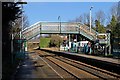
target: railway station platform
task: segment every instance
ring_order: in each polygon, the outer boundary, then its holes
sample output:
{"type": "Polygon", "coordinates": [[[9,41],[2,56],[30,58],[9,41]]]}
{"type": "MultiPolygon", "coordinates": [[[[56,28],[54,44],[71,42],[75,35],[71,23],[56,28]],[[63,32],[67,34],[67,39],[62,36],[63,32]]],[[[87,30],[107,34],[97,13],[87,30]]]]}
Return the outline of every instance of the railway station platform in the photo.
{"type": "Polygon", "coordinates": [[[91,55],[82,54],[74,53],[65,52],[63,53],[68,54],[75,55],[87,58],[99,60],[111,63],[118,65],[120,65],[120,59],[116,59],[104,57],[100,57],[91,55]]]}
{"type": "MultiPolygon", "coordinates": [[[[63,69],[57,65],[55,65],[59,63],[56,62],[56,64],[53,64],[50,60],[56,61],[55,58],[53,60],[52,56],[48,56],[48,55],[47,53],[47,56],[39,56],[44,54],[47,52],[50,53],[49,55],[53,55],[53,57],[59,57],[55,55],[61,55],[60,57],[61,59],[61,56],[68,57],[77,61],[79,61],[92,65],[96,67],[97,66],[98,68],[102,66],[101,70],[102,68],[106,71],[108,67],[108,71],[119,74],[119,69],[120,67],[118,63],[118,65],[108,64],[108,63],[104,61],[104,62],[101,61],[96,59],[92,59],[94,56],[92,58],[92,56],[90,57],[91,59],[89,59],[89,55],[79,54],[75,53],[63,52],[57,51],[53,50],[55,51],[44,49],[42,49],[37,51],[38,50],[32,51],[27,53],[27,56],[23,62],[19,65],[17,70],[16,71],[16,72],[13,77],[12,80],[34,80],[32,79],[39,80],[48,80],[46,79],[53,80],[64,80],[61,78],[65,78],[67,80],[74,80],[74,77],[67,72],[63,69]],[[110,66],[112,71],[109,70],[110,66]],[[86,57],[87,55],[88,57],[88,58],[86,57]],[[44,52],[45,50],[46,52],[44,52]]],[[[63,65],[62,66],[63,68],[63,65]]],[[[74,72],[74,69],[73,70],[74,72]]]]}
{"type": "Polygon", "coordinates": [[[64,52],[54,50],[46,49],[41,49],[41,50],[56,54],[62,56],[73,59],[79,61],[83,62],[87,64],[95,66],[106,70],[120,74],[120,59],[116,59],[104,57],[95,56],[91,55],[82,54],[78,53],[80,54],[76,53],[64,52]]]}
{"type": "Polygon", "coordinates": [[[28,54],[26,59],[18,66],[16,71],[13,76],[11,80],[35,80],[33,79],[38,80],[42,80],[49,79],[53,80],[53,78],[56,79],[54,78],[59,79],[61,78],[45,63],[44,62],[44,61],[39,58],[39,54],[38,56],[35,52],[29,52],[26,54],[28,54]]]}

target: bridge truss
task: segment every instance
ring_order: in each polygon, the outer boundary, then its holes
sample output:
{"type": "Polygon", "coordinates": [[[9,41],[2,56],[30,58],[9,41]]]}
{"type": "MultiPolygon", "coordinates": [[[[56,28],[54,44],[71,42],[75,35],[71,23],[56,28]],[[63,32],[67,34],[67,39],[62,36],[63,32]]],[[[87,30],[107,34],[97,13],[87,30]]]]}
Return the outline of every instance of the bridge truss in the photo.
{"type": "Polygon", "coordinates": [[[28,40],[29,40],[34,37],[40,34],[79,34],[89,39],[90,40],[95,40],[96,38],[96,31],[92,29],[92,30],[90,33],[89,27],[77,22],[78,23],[74,22],[38,22],[29,27],[23,30],[22,35],[28,40]]]}

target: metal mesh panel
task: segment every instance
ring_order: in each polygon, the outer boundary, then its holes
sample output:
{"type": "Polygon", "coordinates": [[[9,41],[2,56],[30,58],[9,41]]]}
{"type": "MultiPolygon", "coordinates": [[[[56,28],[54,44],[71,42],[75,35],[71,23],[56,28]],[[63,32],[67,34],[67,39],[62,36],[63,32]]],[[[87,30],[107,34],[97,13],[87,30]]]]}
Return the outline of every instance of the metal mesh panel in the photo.
{"type": "Polygon", "coordinates": [[[92,29],[92,30],[91,34],[89,31],[89,27],[87,26],[75,23],[69,23],[65,22],[67,23],[63,22],[62,23],[56,22],[45,22],[41,23],[38,23],[34,25],[27,29],[28,30],[23,31],[23,33],[26,37],[27,38],[33,37],[34,36],[40,33],[61,33],[59,32],[64,33],[69,33],[67,34],[72,33],[82,34],[82,35],[87,37],[91,39],[93,39],[95,36],[96,32],[92,29]],[[79,29],[80,31],[82,33],[79,33],[79,29]]]}

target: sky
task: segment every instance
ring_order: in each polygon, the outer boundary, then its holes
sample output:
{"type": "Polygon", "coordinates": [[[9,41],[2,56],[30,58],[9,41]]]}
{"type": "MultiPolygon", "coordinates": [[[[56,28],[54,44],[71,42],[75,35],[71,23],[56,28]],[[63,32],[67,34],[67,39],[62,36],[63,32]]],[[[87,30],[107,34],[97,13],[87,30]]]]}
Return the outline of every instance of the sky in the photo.
{"type": "Polygon", "coordinates": [[[25,13],[28,17],[28,20],[30,24],[31,25],[39,21],[53,21],[57,22],[58,20],[58,16],[62,17],[61,18],[61,21],[65,21],[66,22],[72,20],[73,20],[78,17],[82,14],[87,13],[89,13],[90,7],[93,6],[92,12],[92,16],[95,16],[95,13],[100,10],[104,11],[106,15],[110,14],[110,8],[116,3],[114,2],[28,2],[28,3],[24,5],[24,9],[25,13]]]}

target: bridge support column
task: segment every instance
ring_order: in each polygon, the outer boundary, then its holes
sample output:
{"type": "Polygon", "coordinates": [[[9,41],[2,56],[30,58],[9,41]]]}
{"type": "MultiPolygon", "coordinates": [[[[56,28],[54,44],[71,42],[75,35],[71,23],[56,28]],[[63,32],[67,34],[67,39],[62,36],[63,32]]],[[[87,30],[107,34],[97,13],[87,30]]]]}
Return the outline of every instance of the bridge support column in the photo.
{"type": "Polygon", "coordinates": [[[27,42],[26,40],[24,44],[25,48],[25,51],[27,51],[27,42]]]}
{"type": "Polygon", "coordinates": [[[107,54],[108,50],[107,52],[107,45],[105,48],[105,56],[107,56],[108,52],[107,54]]]}
{"type": "Polygon", "coordinates": [[[109,45],[109,54],[111,54],[111,45],[109,45]]]}
{"type": "Polygon", "coordinates": [[[70,37],[70,33],[69,35],[69,51],[71,47],[70,37]]]}
{"type": "Polygon", "coordinates": [[[69,43],[70,41],[70,33],[69,35],[69,43]]]}
{"type": "Polygon", "coordinates": [[[76,36],[76,41],[78,41],[77,38],[77,33],[76,36]]]}

